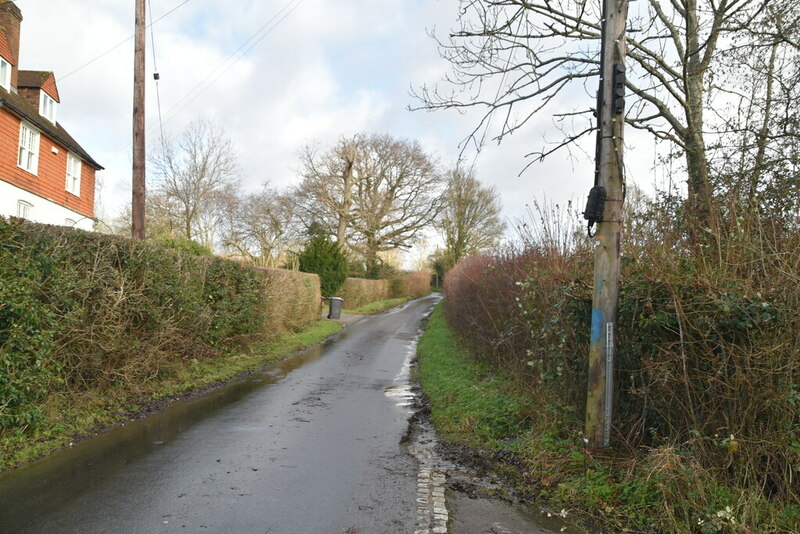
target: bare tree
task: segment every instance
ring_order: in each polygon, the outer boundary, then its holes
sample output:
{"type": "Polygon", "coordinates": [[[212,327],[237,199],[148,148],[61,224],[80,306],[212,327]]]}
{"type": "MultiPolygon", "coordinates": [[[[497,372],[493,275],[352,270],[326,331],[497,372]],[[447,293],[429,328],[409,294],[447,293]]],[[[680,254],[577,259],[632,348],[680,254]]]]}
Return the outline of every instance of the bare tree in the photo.
{"type": "Polygon", "coordinates": [[[288,250],[300,248],[302,233],[294,222],[294,200],[290,195],[281,193],[265,185],[261,191],[244,196],[237,196],[234,203],[228,208],[222,233],[223,244],[227,249],[235,254],[243,257],[252,264],[263,267],[277,267],[285,262],[288,250]]]}
{"type": "Polygon", "coordinates": [[[354,165],[353,214],[350,224],[353,234],[351,245],[364,259],[367,272],[371,272],[378,264],[380,252],[409,248],[425,229],[431,225],[441,210],[442,202],[441,196],[442,176],[432,159],[416,141],[397,140],[387,135],[372,135],[363,139],[354,165]]]}
{"type": "Polygon", "coordinates": [[[461,258],[469,254],[490,249],[498,244],[505,230],[505,224],[501,218],[501,205],[498,193],[494,187],[483,186],[474,175],[473,171],[456,168],[450,171],[444,196],[443,209],[437,221],[437,226],[444,240],[446,258],[451,266],[458,262],[461,258]]]}
{"type": "Polygon", "coordinates": [[[236,183],[238,168],[236,151],[231,141],[220,127],[209,121],[199,120],[190,124],[182,133],[177,141],[166,137],[150,157],[151,165],[156,178],[156,192],[163,196],[170,219],[176,222],[176,230],[185,238],[198,240],[207,245],[211,244],[219,215],[215,209],[223,199],[229,198],[236,183]]]}
{"type": "Polygon", "coordinates": [[[357,157],[359,145],[363,142],[363,136],[357,135],[351,138],[342,137],[334,146],[323,152],[313,145],[306,146],[301,153],[303,183],[297,188],[295,195],[297,200],[298,214],[308,228],[312,223],[323,224],[344,248],[347,243],[347,233],[352,215],[353,168],[357,157]]]}
{"type": "MultiPolygon", "coordinates": [[[[504,117],[497,141],[525,125],[533,116],[550,109],[564,135],[560,141],[528,155],[542,159],[594,131],[592,103],[599,69],[600,1],[575,0],[461,0],[457,28],[447,39],[438,39],[442,56],[452,64],[452,73],[445,81],[446,89],[422,87],[416,94],[425,109],[481,107],[485,112],[469,138],[479,143],[492,115],[499,112],[504,117]],[[564,111],[582,84],[587,94],[587,106],[564,111]]],[[[707,114],[719,105],[710,98],[736,98],[723,84],[716,84],[713,75],[720,67],[721,51],[738,45],[735,40],[758,21],[771,27],[768,33],[778,33],[776,12],[769,0],[648,0],[634,5],[627,35],[627,53],[633,68],[628,72],[626,86],[636,99],[628,106],[627,123],[673,144],[685,157],[688,187],[687,209],[703,226],[713,225],[712,198],[714,193],[709,171],[707,114]]]]}
{"type": "Polygon", "coordinates": [[[380,263],[380,253],[412,246],[423,230],[431,224],[440,211],[442,179],[441,175],[432,159],[417,142],[398,140],[386,135],[372,135],[360,134],[348,139],[344,138],[328,151],[320,153],[317,149],[307,148],[304,153],[303,183],[295,191],[304,219],[320,222],[346,249],[363,257],[368,272],[380,263]]]}
{"type": "Polygon", "coordinates": [[[722,72],[728,87],[739,94],[720,129],[727,133],[714,148],[714,155],[717,162],[716,186],[724,191],[750,214],[759,213],[790,224],[797,224],[800,207],[800,145],[800,33],[800,7],[794,2],[776,1],[768,8],[769,17],[754,21],[738,39],[736,45],[724,51],[727,66],[722,72]]]}

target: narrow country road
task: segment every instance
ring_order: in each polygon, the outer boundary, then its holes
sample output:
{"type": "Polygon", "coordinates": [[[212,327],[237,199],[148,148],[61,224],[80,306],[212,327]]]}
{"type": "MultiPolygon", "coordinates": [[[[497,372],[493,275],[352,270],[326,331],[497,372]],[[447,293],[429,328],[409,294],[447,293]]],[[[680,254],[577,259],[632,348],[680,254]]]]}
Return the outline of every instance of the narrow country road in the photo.
{"type": "Polygon", "coordinates": [[[403,405],[403,391],[421,320],[438,298],[429,296],[393,311],[361,321],[325,344],[270,370],[249,377],[202,397],[181,401],[158,415],[123,426],[0,478],[0,532],[114,532],[137,533],[174,532],[289,533],[414,533],[418,520],[416,462],[400,444],[408,426],[409,409],[403,405]]]}
{"type": "Polygon", "coordinates": [[[438,534],[448,531],[454,534],[538,534],[565,531],[499,501],[467,498],[454,492],[450,497],[454,516],[445,508],[445,483],[449,467],[434,452],[435,437],[429,423],[410,425],[414,395],[409,388],[410,363],[414,356],[421,321],[441,297],[429,296],[388,312],[359,321],[328,341],[277,365],[197,397],[176,402],[162,412],[125,425],[0,476],[0,533],[151,533],[406,534],[438,534]]]}

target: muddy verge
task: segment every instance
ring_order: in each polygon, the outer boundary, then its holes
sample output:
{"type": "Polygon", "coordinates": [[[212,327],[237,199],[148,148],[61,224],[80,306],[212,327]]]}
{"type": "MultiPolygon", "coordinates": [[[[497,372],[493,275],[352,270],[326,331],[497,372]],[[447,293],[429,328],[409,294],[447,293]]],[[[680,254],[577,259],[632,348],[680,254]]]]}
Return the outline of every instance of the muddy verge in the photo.
{"type": "MultiPolygon", "coordinates": [[[[519,454],[510,450],[495,450],[475,446],[465,441],[450,441],[438,438],[431,422],[431,403],[416,380],[413,387],[414,394],[414,409],[404,441],[418,457],[418,448],[428,448],[437,466],[446,473],[445,487],[451,494],[448,505],[453,504],[456,510],[455,517],[451,519],[452,532],[566,532],[573,533],[600,532],[587,525],[564,521],[565,513],[553,510],[537,502],[535,479],[527,474],[527,466],[519,454]],[[458,517],[460,513],[474,521],[481,519],[480,514],[491,516],[492,508],[498,517],[503,517],[503,521],[513,521],[512,515],[518,516],[515,520],[520,524],[527,522],[528,529],[518,530],[512,527],[504,529],[497,523],[483,531],[475,525],[476,530],[459,528],[458,517]],[[499,501],[509,505],[504,509],[492,504],[499,501]]],[[[412,366],[416,369],[419,362],[415,359],[412,366]]],[[[419,376],[416,371],[411,376],[419,376]]]]}

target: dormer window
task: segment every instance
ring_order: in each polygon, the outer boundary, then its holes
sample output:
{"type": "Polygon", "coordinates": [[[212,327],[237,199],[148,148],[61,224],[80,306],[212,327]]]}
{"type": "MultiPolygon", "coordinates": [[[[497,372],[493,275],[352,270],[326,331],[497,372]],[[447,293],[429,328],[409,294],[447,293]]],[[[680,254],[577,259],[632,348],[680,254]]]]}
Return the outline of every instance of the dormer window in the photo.
{"type": "Polygon", "coordinates": [[[54,124],[56,123],[56,101],[51,97],[43,90],[40,93],[40,114],[54,124]]]}
{"type": "Polygon", "coordinates": [[[0,87],[4,88],[5,90],[10,91],[11,83],[11,72],[12,68],[10,63],[4,59],[0,57],[0,87]]]}

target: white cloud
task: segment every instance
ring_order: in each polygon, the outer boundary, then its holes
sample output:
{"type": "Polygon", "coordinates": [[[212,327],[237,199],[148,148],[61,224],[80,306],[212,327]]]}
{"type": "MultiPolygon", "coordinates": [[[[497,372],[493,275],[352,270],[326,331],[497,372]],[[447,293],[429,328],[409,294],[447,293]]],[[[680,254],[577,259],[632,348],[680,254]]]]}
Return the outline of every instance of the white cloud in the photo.
{"type": "MultiPolygon", "coordinates": [[[[294,182],[299,148],[312,139],[328,144],[343,134],[366,131],[417,139],[445,165],[453,164],[459,155],[458,143],[471,131],[479,117],[474,110],[466,114],[409,112],[409,87],[438,81],[448,69],[425,30],[435,28],[442,34],[455,25],[457,3],[432,0],[306,0],[268,34],[265,26],[291,0],[252,0],[230,3],[207,0],[193,0],[154,25],[162,110],[168,131],[177,131],[191,120],[202,117],[215,119],[239,148],[243,186],[254,189],[267,178],[280,187],[294,182]],[[227,60],[241,47],[253,48],[233,62],[227,60]],[[191,104],[180,98],[191,92],[191,104]],[[223,63],[226,71],[214,70],[223,63]]],[[[59,120],[104,167],[102,201],[110,216],[129,200],[132,74],[132,40],[71,76],[60,78],[133,34],[133,6],[114,0],[19,0],[24,18],[22,33],[22,68],[55,70],[62,98],[59,120]]],[[[591,158],[570,162],[563,155],[531,167],[521,178],[517,176],[527,162],[523,156],[542,147],[542,135],[554,136],[550,119],[543,116],[497,146],[488,144],[477,160],[478,177],[498,188],[510,219],[524,215],[525,204],[544,194],[560,203],[571,197],[581,204],[592,182],[591,158]]],[[[157,136],[156,96],[152,79],[148,83],[148,119],[151,145],[157,136]]],[[[153,3],[156,18],[180,4],[181,0],[153,3]]],[[[148,72],[152,72],[152,51],[148,33],[148,72]]],[[[593,139],[588,140],[588,152],[592,154],[593,139]]]]}

